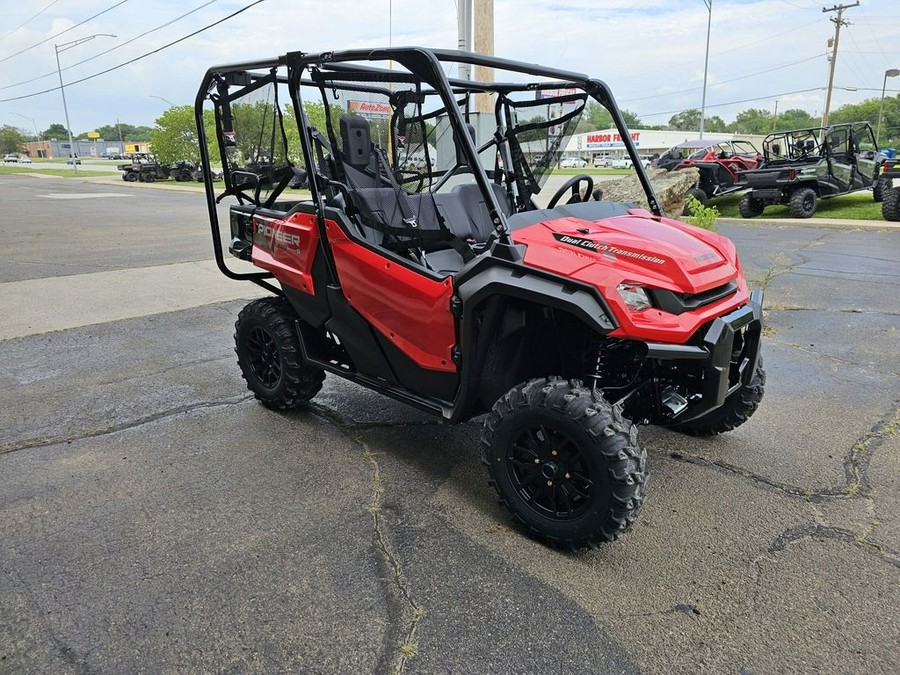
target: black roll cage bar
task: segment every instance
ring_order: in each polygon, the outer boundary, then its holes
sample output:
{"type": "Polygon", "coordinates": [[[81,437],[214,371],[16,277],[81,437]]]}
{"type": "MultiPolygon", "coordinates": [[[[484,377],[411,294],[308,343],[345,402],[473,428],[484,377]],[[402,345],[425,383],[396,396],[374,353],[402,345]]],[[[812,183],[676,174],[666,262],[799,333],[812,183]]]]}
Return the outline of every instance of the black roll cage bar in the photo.
{"type": "MultiPolygon", "coordinates": [[[[316,175],[312,164],[315,154],[308,121],[299,95],[300,85],[318,86],[312,81],[302,79],[303,72],[313,67],[336,72],[368,72],[383,78],[402,76],[415,77],[432,87],[422,93],[439,96],[446,111],[458,146],[466,156],[477,184],[484,198],[500,246],[512,248],[504,216],[477,154],[493,142],[478,148],[465,129],[465,121],[454,97],[460,94],[495,93],[504,96],[513,92],[559,89],[574,85],[581,88],[609,111],[647,197],[651,211],[658,216],[663,215],[658,200],[641,162],[625,121],[607,84],[584,74],[468,52],[417,47],[398,47],[316,53],[290,52],[278,58],[218,65],[207,70],[195,99],[195,113],[204,182],[216,263],[222,273],[231,279],[251,281],[277,294],[282,291],[267,281],[273,277],[269,272],[238,273],[228,268],[224,259],[214,183],[209,169],[211,165],[203,116],[206,99],[225,104],[268,83],[287,84],[299,127],[300,140],[309,176],[316,175]],[[551,81],[524,83],[471,81],[448,77],[441,66],[445,62],[475,65],[528,75],[554,79],[551,81]],[[353,63],[361,61],[394,61],[404,66],[412,75],[353,63]],[[245,87],[228,95],[228,79],[245,87]],[[278,74],[277,69],[287,68],[287,76],[278,74]]],[[[330,278],[336,283],[338,278],[325,231],[323,194],[315,180],[310,180],[310,189],[318,215],[320,235],[330,278]]],[[[218,112],[216,116],[217,144],[221,158],[227,157],[225,141],[218,112]]],[[[226,171],[226,194],[233,191],[230,177],[226,171]]],[[[353,87],[365,91],[364,84],[353,87]]]]}

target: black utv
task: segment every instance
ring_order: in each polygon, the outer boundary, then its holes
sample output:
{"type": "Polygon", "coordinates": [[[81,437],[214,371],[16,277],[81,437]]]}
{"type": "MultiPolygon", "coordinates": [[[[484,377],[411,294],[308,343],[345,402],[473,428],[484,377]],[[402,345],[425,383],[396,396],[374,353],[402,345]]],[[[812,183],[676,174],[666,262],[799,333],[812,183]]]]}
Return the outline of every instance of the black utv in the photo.
{"type": "Polygon", "coordinates": [[[880,166],[875,138],[868,122],[853,122],[825,127],[785,131],[770,134],[763,141],[763,168],[741,172],[738,179],[741,186],[750,190],[742,197],[739,207],[741,215],[747,219],[760,215],[766,206],[780,204],[788,206],[791,216],[798,218],[809,218],[816,212],[817,200],[874,188],[879,176],[880,166]]]}

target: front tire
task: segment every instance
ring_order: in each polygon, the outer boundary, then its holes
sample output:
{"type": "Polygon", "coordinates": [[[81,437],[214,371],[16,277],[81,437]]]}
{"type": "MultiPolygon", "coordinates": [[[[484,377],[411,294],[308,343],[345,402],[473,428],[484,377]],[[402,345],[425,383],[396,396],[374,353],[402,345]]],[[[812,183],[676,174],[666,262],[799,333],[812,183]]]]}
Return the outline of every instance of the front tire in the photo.
{"type": "Polygon", "coordinates": [[[815,213],[817,205],[817,197],[815,191],[810,188],[798,188],[790,197],[789,207],[792,217],[799,218],[809,218],[815,213]]]}
{"type": "Polygon", "coordinates": [[[632,525],[643,505],[648,476],[646,452],[637,440],[637,428],[615,407],[574,380],[542,377],[514,387],[497,402],[485,421],[481,441],[482,457],[501,502],[508,507],[530,535],[553,546],[574,549],[592,548],[603,542],[612,541],[632,525]]]}
{"type": "Polygon", "coordinates": [[[751,193],[745,193],[742,197],[739,203],[739,211],[742,217],[747,218],[752,218],[761,215],[765,209],[765,204],[751,193]]]}
{"type": "Polygon", "coordinates": [[[325,376],[323,370],[303,364],[299,339],[294,326],[296,315],[288,301],[283,298],[269,297],[253,301],[242,309],[235,324],[235,349],[242,374],[249,388],[260,402],[267,407],[280,410],[302,407],[310,401],[321,388],[325,376]]]}
{"type": "Polygon", "coordinates": [[[688,217],[695,216],[687,200],[687,196],[693,196],[698,201],[701,206],[707,206],[708,198],[705,192],[701,189],[696,187],[688,190],[685,196],[685,204],[683,210],[683,215],[688,217]]]}
{"type": "Polygon", "coordinates": [[[719,407],[698,418],[680,424],[672,425],[672,429],[689,435],[701,437],[709,437],[733,430],[748,420],[755,412],[764,395],[764,387],[766,379],[762,356],[760,356],[754,374],[749,383],[733,394],[719,407]]]}

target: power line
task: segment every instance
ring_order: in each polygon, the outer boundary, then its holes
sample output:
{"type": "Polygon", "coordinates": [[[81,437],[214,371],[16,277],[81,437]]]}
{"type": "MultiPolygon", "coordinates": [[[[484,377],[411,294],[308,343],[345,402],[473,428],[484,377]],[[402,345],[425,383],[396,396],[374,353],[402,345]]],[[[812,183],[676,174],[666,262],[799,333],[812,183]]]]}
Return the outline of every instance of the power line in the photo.
{"type": "MultiPolygon", "coordinates": [[[[136,62],[177,44],[220,24],[232,18],[265,1],[266,0],[256,0],[256,1],[240,9],[221,19],[191,33],[158,48],[122,63],[99,72],[70,82],[69,86],[90,80],[113,71],[136,62]]],[[[6,102],[25,99],[59,90],[61,87],[55,87],[45,90],[15,97],[0,99],[0,102],[6,102]]]]}
{"type": "Polygon", "coordinates": [[[0,64],[21,54],[26,52],[74,29],[128,2],[128,0],[121,0],[121,1],[84,20],[45,39],[15,53],[0,59],[0,64]]]}
{"type": "MultiPolygon", "coordinates": [[[[147,31],[115,46],[92,56],[62,68],[61,71],[65,71],[93,60],[127,45],[149,34],[162,29],[220,0],[208,0],[207,2],[161,25],[147,31]]],[[[0,87],[0,91],[30,83],[42,79],[56,75],[58,71],[51,71],[51,72],[22,81],[0,87]]]]}
{"type": "Polygon", "coordinates": [[[38,12],[21,24],[15,28],[9,31],[2,36],[0,36],[0,40],[4,39],[21,28],[23,27],[42,14],[48,9],[58,2],[60,0],[53,0],[50,4],[46,6],[38,12]]]}
{"type": "MultiPolygon", "coordinates": [[[[729,83],[746,79],[802,63],[821,58],[822,54],[817,54],[813,56],[782,64],[776,65],[760,71],[756,71],[736,77],[718,82],[711,83],[710,86],[720,86],[729,83]]],[[[683,93],[688,93],[696,91],[699,87],[694,87],[686,89],[679,90],[636,98],[630,98],[622,99],[622,103],[632,102],[677,95],[683,93]]]]}

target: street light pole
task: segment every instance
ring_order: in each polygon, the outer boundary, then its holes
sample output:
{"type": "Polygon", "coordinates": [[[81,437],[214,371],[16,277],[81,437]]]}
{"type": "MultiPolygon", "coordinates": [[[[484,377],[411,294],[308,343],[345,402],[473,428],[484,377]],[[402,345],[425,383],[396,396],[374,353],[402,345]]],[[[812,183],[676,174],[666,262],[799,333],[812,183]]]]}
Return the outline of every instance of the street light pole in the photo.
{"type": "Polygon", "coordinates": [[[23,118],[32,122],[35,133],[36,140],[41,140],[40,135],[37,130],[35,119],[29,117],[22,114],[13,112],[12,114],[23,118]]]}
{"type": "Polygon", "coordinates": [[[173,107],[177,106],[176,105],[176,104],[163,97],[155,95],[148,95],[148,97],[155,98],[163,101],[173,107]]]}
{"type": "Polygon", "coordinates": [[[888,77],[895,77],[900,75],[900,69],[889,69],[885,71],[879,109],[879,116],[876,134],[876,146],[879,142],[880,138],[880,132],[882,124],[883,114],[884,99],[886,87],[886,81],[888,77]]]}
{"type": "Polygon", "coordinates": [[[699,138],[703,139],[704,134],[705,116],[705,110],[708,70],[709,49],[710,41],[712,4],[712,0],[704,0],[704,4],[708,7],[708,20],[705,57],[704,74],[701,111],[699,134],[699,138]]]}
{"type": "Polygon", "coordinates": [[[64,107],[64,111],[69,144],[70,154],[73,164],[74,175],[78,175],[78,170],[77,157],[75,151],[74,141],[69,120],[59,57],[59,53],[100,36],[117,37],[113,34],[95,34],[87,37],[60,44],[54,44],[61,92],[64,107]]]}

